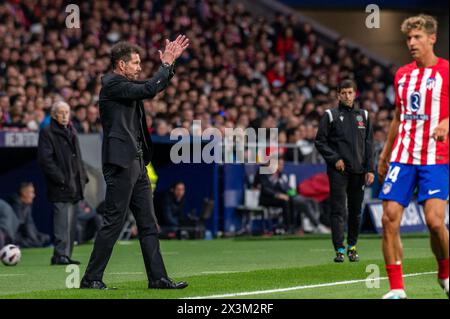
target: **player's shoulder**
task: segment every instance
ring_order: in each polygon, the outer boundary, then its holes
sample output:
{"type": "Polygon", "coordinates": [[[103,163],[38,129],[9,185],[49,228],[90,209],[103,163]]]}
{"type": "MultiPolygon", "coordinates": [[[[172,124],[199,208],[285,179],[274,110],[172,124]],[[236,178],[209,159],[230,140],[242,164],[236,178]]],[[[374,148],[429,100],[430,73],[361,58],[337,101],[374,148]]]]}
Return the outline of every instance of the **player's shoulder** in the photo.
{"type": "Polygon", "coordinates": [[[442,72],[447,73],[448,75],[449,65],[449,61],[447,59],[443,58],[439,58],[439,60],[437,66],[436,66],[439,71],[442,72]]]}
{"type": "Polygon", "coordinates": [[[398,68],[396,72],[396,78],[399,79],[405,74],[410,72],[417,68],[416,63],[414,60],[413,62],[406,64],[398,68]]]}
{"type": "Polygon", "coordinates": [[[439,63],[440,63],[442,67],[447,67],[447,69],[449,65],[449,61],[447,59],[443,58],[439,58],[439,63]]]}

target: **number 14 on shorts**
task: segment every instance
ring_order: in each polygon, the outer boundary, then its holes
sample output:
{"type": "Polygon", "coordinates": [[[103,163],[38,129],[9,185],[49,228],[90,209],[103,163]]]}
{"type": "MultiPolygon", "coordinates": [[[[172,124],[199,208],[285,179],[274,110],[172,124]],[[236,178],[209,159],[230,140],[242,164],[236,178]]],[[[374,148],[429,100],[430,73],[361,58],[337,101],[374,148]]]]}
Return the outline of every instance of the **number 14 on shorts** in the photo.
{"type": "Polygon", "coordinates": [[[399,166],[392,166],[392,164],[389,168],[387,175],[387,179],[394,183],[396,182],[401,169],[401,167],[399,166]]]}

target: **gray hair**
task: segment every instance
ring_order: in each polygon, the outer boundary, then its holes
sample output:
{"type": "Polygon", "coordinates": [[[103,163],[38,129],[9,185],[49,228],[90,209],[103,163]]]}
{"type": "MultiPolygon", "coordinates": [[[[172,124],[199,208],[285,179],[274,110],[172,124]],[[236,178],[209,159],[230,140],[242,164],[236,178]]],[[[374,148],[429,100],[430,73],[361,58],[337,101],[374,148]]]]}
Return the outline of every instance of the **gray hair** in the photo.
{"type": "Polygon", "coordinates": [[[63,107],[67,107],[69,110],[70,112],[70,108],[69,104],[64,101],[58,101],[54,103],[51,108],[51,113],[53,116],[57,112],[59,108],[63,107]]]}

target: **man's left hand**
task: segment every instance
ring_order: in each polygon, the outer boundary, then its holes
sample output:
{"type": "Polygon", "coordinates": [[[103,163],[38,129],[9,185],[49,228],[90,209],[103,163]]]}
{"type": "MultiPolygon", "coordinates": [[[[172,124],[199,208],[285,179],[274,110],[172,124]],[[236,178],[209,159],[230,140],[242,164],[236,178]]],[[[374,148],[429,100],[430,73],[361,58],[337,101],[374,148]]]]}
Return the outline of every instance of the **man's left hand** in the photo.
{"type": "Polygon", "coordinates": [[[374,174],[369,172],[365,174],[365,184],[366,186],[370,186],[373,183],[374,179],[374,174]]]}

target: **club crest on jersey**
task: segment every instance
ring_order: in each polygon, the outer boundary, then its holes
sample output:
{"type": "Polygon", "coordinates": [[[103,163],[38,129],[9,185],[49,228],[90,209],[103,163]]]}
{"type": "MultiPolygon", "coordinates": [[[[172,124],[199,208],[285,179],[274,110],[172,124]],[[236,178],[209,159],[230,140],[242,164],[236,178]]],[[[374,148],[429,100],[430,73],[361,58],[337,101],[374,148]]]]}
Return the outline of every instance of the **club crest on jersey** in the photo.
{"type": "Polygon", "coordinates": [[[384,194],[388,194],[391,191],[392,187],[392,183],[388,182],[385,182],[383,186],[383,189],[382,190],[384,194]]]}
{"type": "Polygon", "coordinates": [[[413,112],[417,112],[420,108],[421,102],[421,95],[419,91],[414,91],[410,96],[409,102],[410,101],[409,105],[409,110],[413,112]]]}
{"type": "Polygon", "coordinates": [[[432,90],[435,86],[436,82],[436,79],[434,78],[428,78],[426,83],[426,87],[428,90],[432,90]]]}
{"type": "Polygon", "coordinates": [[[340,118],[341,122],[342,122],[344,118],[345,117],[341,115],[339,118],[340,118]]]}
{"type": "Polygon", "coordinates": [[[357,115],[356,117],[358,128],[363,129],[365,128],[365,123],[364,125],[363,117],[361,115],[357,115]]]}

